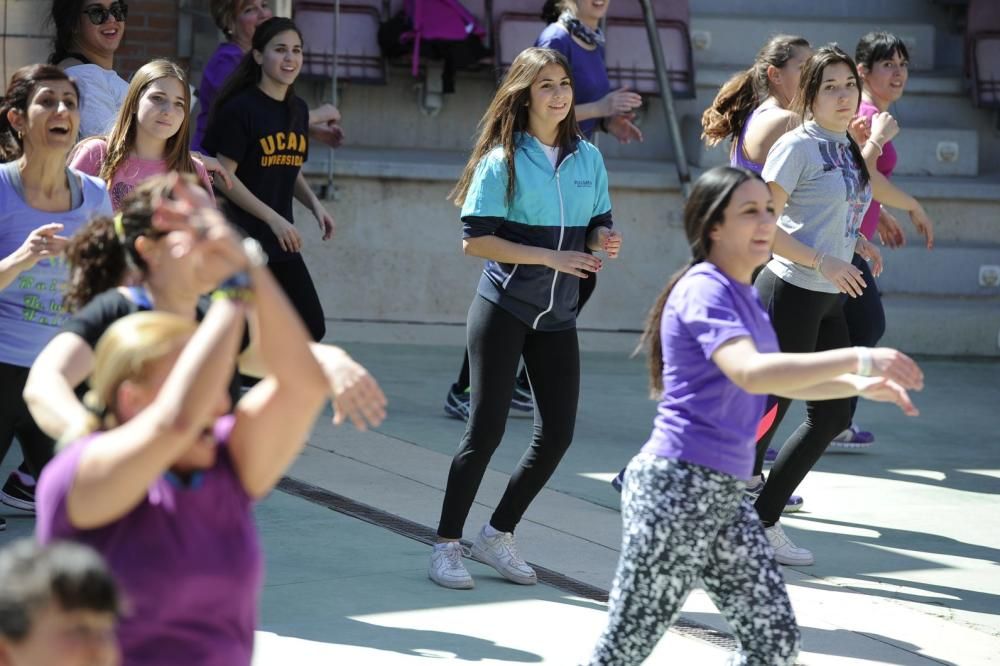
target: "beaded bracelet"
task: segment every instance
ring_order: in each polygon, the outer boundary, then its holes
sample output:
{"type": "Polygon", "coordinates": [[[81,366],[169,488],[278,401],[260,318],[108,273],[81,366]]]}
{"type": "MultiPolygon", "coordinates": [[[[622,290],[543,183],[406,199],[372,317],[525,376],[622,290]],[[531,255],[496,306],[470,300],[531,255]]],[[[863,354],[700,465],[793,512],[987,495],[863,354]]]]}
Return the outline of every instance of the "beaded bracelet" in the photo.
{"type": "Polygon", "coordinates": [[[247,288],[221,286],[211,293],[211,297],[212,301],[225,300],[237,301],[247,303],[253,301],[253,291],[247,288]]]}

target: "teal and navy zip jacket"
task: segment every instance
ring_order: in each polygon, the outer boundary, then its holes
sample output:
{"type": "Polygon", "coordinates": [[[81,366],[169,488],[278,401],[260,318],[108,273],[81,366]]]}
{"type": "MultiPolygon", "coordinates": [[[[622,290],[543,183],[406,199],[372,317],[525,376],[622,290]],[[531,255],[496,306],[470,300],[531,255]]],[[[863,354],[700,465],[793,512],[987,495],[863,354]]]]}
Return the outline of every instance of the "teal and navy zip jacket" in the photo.
{"type": "MultiPolygon", "coordinates": [[[[600,151],[586,140],[578,139],[574,149],[553,168],[536,138],[524,132],[516,136],[514,197],[510,203],[506,202],[507,168],[502,147],[497,147],[483,157],[477,166],[461,211],[464,239],[492,235],[516,243],[554,250],[585,251],[588,234],[597,226],[613,227],[606,171],[600,151]]],[[[580,278],[539,265],[510,264],[487,260],[478,288],[478,294],[515,316],[533,329],[541,331],[563,330],[575,327],[580,278]]]]}

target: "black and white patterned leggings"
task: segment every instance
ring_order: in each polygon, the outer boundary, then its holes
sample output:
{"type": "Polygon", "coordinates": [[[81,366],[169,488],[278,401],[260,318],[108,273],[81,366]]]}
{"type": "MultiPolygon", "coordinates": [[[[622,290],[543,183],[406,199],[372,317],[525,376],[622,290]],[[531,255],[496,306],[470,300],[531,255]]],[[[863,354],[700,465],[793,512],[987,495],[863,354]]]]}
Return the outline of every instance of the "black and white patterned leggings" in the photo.
{"type": "Polygon", "coordinates": [[[697,465],[641,453],[628,465],[622,496],[623,538],[620,560],[610,598],[608,623],[589,662],[592,666],[639,665],[650,654],[665,631],[675,622],[689,593],[699,579],[741,643],[741,652],[732,663],[750,666],[784,666],[793,664],[799,648],[800,635],[781,573],[755,510],[744,497],[744,483],[731,476],[697,465]]]}

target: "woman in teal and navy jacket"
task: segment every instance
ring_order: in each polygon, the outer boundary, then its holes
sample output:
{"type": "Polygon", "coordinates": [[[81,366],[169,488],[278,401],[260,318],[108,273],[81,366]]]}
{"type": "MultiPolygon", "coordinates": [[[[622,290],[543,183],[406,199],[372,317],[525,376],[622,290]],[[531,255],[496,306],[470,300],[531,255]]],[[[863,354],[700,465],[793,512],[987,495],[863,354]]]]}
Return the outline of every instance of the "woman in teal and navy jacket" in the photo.
{"type": "Polygon", "coordinates": [[[573,110],[572,72],[563,56],[551,49],[529,48],[517,56],[481,122],[481,134],[461,178],[451,195],[462,210],[464,253],[488,259],[469,313],[467,330],[471,383],[471,414],[461,446],[452,463],[429,572],[432,581],[449,588],[471,588],[474,582],[462,563],[461,532],[491,456],[502,438],[519,360],[522,354],[531,379],[537,410],[534,437],[488,524],[483,527],[474,543],[473,554],[515,583],[535,584],[536,574],[519,555],[512,534],[525,510],[550,477],[572,440],[579,392],[579,352],[575,324],[580,280],[601,269],[601,259],[585,252],[587,248],[615,259],[621,246],[621,234],[613,230],[606,172],[598,149],[581,138],[573,110]]]}

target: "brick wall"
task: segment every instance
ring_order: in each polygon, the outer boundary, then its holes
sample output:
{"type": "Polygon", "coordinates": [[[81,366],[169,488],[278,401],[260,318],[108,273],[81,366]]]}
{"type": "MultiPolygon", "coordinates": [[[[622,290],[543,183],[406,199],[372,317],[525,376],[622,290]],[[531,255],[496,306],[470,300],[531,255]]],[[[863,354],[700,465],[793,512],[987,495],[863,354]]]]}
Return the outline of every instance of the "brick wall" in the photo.
{"type": "Polygon", "coordinates": [[[182,66],[187,67],[188,63],[182,59],[177,59],[177,44],[178,8],[179,0],[132,0],[129,4],[129,14],[125,36],[122,44],[116,53],[115,68],[127,81],[136,70],[150,60],[160,57],[168,58],[179,62],[182,66]]]}

